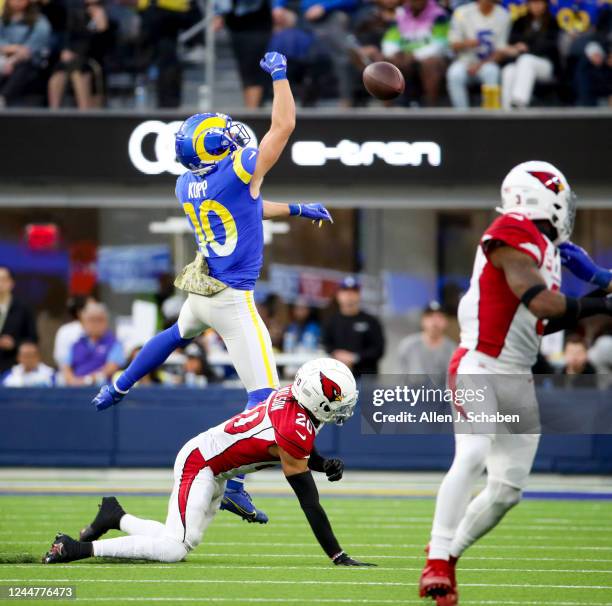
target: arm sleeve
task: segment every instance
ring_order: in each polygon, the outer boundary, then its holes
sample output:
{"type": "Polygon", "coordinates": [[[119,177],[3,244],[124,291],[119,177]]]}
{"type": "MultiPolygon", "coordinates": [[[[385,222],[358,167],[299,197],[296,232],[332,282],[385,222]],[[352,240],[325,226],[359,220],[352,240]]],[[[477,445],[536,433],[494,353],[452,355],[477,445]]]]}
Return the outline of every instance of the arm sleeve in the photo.
{"type": "Polygon", "coordinates": [[[325,553],[331,558],[338,554],[342,551],[340,546],[334,534],[327,516],[319,501],[319,494],[310,470],[302,473],[290,476],[287,476],[287,480],[294,491],[297,497],[314,534],[325,553]]]}
{"type": "Polygon", "coordinates": [[[313,446],[308,463],[308,467],[313,471],[322,472],[324,471],[324,465],[325,459],[318,451],[314,445],[313,446]]]}

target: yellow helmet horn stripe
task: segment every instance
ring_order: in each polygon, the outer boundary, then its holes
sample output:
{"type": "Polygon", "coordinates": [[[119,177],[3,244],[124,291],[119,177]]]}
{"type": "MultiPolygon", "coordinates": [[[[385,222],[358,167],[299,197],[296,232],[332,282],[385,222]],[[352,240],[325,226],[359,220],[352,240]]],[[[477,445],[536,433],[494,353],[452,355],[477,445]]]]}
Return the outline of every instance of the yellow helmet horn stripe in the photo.
{"type": "Polygon", "coordinates": [[[204,162],[216,162],[221,160],[229,154],[229,148],[219,155],[212,155],[207,152],[204,146],[204,141],[205,137],[201,136],[205,130],[212,128],[225,128],[227,124],[226,118],[215,116],[203,120],[195,129],[192,140],[194,148],[199,158],[204,162]]]}

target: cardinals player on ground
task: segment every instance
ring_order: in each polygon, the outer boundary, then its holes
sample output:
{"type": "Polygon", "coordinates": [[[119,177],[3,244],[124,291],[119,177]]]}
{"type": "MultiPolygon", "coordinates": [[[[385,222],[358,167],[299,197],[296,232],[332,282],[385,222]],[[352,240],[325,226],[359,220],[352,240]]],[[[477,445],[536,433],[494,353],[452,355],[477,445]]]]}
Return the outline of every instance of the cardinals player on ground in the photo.
{"type": "Polygon", "coordinates": [[[348,566],[372,566],[350,558],[340,547],[325,512],[319,502],[319,495],[310,470],[325,472],[330,482],[341,479],[344,465],[339,459],[324,459],[314,449],[315,437],[324,423],[342,424],[352,415],[358,395],[353,375],[345,365],[333,359],[319,359],[307,363],[300,368],[292,385],[272,393],[264,402],[193,438],[183,446],[176,459],[174,470],[174,487],[170,499],[166,523],[142,519],[126,513],[114,497],[104,498],[97,517],[81,534],[79,542],[63,534],[58,535],[50,550],[43,558],[44,563],[62,563],[89,557],[109,557],[178,562],[199,544],[205,531],[219,509],[227,480],[238,474],[249,473],[280,463],[287,480],[293,489],[319,543],[334,564],[348,566]],[[97,539],[110,529],[119,529],[130,536],[101,540],[97,539]]]}
{"type": "Polygon", "coordinates": [[[482,237],[476,255],[470,286],[459,306],[458,315],[461,331],[461,342],[449,365],[449,386],[470,382],[470,376],[478,375],[479,382],[487,386],[488,404],[505,412],[520,411],[530,419],[530,432],[518,434],[459,433],[456,425],[454,461],[439,489],[427,561],[420,580],[420,597],[432,597],[438,606],[452,606],[459,603],[454,569],[458,559],[467,548],[497,525],[508,510],[518,503],[532,465],[539,441],[539,418],[531,368],[536,359],[541,335],[572,327],[579,319],[600,313],[612,315],[612,300],[604,295],[611,290],[612,272],[597,266],[582,249],[568,242],[573,226],[575,210],[574,196],[563,174],[548,162],[530,161],[514,167],[503,181],[501,216],[495,220],[482,237]],[[580,278],[598,286],[600,290],[580,299],[566,297],[559,292],[562,264],[580,278]],[[470,502],[476,482],[486,468],[487,486],[470,502]],[[494,380],[496,375],[506,375],[506,380],[494,380]]]}

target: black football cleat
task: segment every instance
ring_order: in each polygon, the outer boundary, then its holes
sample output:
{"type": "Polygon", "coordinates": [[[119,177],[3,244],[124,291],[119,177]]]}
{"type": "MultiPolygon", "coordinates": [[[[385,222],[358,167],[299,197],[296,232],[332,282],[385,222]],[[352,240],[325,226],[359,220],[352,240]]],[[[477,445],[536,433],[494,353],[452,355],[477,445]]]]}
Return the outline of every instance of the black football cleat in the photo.
{"type": "Polygon", "coordinates": [[[45,564],[50,564],[67,563],[73,561],[90,557],[93,555],[92,543],[77,541],[67,535],[58,533],[50,549],[45,555],[41,561],[45,564]]]}
{"type": "Polygon", "coordinates": [[[90,542],[98,539],[109,530],[113,529],[120,530],[120,521],[125,512],[115,496],[103,497],[97,514],[91,524],[81,530],[79,538],[82,541],[90,542]]]}

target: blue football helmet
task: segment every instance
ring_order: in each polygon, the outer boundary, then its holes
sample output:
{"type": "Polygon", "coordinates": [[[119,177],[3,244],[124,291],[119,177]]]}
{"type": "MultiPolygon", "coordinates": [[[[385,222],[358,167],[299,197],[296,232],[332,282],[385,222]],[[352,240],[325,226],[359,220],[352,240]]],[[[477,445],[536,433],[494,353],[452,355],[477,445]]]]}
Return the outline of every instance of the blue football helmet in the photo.
{"type": "Polygon", "coordinates": [[[233,123],[231,117],[221,113],[206,113],[192,115],[184,121],[175,137],[175,146],[177,161],[191,171],[197,174],[204,174],[215,170],[217,163],[240,147],[246,146],[251,139],[242,123],[233,123]]]}

